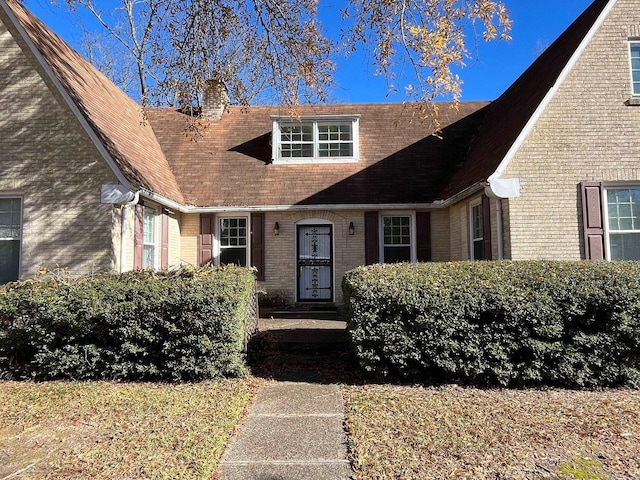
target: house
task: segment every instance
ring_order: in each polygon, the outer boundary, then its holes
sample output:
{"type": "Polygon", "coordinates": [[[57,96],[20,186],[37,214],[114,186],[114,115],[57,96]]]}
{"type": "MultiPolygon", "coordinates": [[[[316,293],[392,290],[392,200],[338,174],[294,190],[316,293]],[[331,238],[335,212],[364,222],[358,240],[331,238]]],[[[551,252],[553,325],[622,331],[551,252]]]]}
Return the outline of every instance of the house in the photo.
{"type": "Polygon", "coordinates": [[[289,302],[341,303],[340,281],[344,272],[359,265],[379,262],[484,259],[640,259],[640,107],[640,54],[640,11],[633,0],[597,0],[494,102],[462,102],[457,110],[440,106],[441,134],[435,137],[432,126],[411,120],[411,114],[401,104],[316,105],[302,107],[296,120],[277,107],[251,107],[248,111],[228,105],[221,85],[208,84],[201,117],[205,127],[197,141],[185,134],[186,115],[172,109],[150,109],[146,113],[15,0],[0,0],[0,281],[31,277],[40,265],[64,267],[74,274],[213,262],[255,265],[261,286],[273,297],[289,302]]]}

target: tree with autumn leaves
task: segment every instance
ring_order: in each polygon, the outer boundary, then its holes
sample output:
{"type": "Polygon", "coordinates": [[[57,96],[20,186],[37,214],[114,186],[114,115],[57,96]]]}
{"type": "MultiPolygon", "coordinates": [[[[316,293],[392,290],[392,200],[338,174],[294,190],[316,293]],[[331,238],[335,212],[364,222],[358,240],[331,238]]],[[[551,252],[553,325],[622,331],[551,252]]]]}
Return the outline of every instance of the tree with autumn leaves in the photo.
{"type": "MultiPolygon", "coordinates": [[[[95,17],[108,35],[128,57],[131,76],[136,81],[126,90],[145,106],[164,105],[179,107],[198,104],[204,82],[211,79],[225,82],[232,102],[243,106],[254,103],[277,102],[293,109],[302,103],[327,101],[334,83],[335,58],[364,48],[375,67],[375,73],[384,76],[390,89],[403,88],[408,99],[427,112],[434,99],[443,98],[457,101],[461,93],[461,82],[452,70],[471,58],[476,41],[508,39],[511,25],[508,11],[501,0],[346,0],[340,13],[343,24],[340,38],[327,38],[318,19],[318,0],[115,0],[64,0],[71,9],[85,9],[95,17]],[[401,84],[406,76],[412,82],[401,84]]],[[[102,42],[93,42],[93,48],[88,48],[90,58],[114,78],[123,77],[122,70],[128,63],[109,58],[115,48],[97,48],[102,42]]]]}

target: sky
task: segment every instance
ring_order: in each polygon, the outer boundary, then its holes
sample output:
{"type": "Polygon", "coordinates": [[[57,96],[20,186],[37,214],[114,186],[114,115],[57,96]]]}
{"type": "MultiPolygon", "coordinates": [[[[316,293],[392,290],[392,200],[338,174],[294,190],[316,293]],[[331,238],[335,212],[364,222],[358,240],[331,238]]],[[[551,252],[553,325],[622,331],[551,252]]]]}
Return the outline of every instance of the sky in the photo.
{"type": "MultiPolygon", "coordinates": [[[[492,100],[498,97],[534,60],[550,44],[585,10],[592,0],[504,0],[510,12],[513,23],[510,42],[482,42],[479,46],[477,58],[468,61],[466,66],[457,72],[463,81],[462,101],[492,100]]],[[[373,76],[374,68],[364,53],[360,52],[347,58],[340,57],[336,58],[338,65],[336,76],[338,85],[331,98],[332,102],[352,103],[402,102],[405,97],[401,87],[397,93],[389,94],[385,79],[373,76]]],[[[70,44],[75,47],[82,36],[77,24],[77,19],[61,9],[53,7],[48,0],[26,0],[27,7],[70,44]]],[[[320,18],[330,34],[339,31],[338,12],[344,3],[339,0],[320,0],[319,8],[320,18]]]]}

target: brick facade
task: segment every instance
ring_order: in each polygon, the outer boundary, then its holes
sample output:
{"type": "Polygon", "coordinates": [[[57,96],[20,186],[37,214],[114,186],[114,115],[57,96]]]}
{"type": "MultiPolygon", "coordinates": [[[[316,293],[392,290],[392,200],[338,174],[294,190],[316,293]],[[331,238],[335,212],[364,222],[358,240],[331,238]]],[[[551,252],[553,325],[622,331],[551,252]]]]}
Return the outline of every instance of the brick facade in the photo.
{"type": "Polygon", "coordinates": [[[200,225],[199,220],[200,216],[197,214],[181,214],[180,235],[180,258],[181,262],[195,266],[199,266],[199,237],[200,225]]]}
{"type": "Polygon", "coordinates": [[[71,275],[114,270],[118,262],[113,233],[119,221],[118,212],[110,205],[99,204],[101,184],[117,183],[115,176],[106,164],[76,118],[15,31],[0,13],[0,103],[2,107],[0,115],[0,195],[18,195],[23,197],[23,216],[21,278],[34,276],[38,266],[65,268],[71,275]]]}
{"type": "Polygon", "coordinates": [[[640,183],[640,107],[625,105],[631,94],[628,39],[634,35],[640,22],[640,13],[635,2],[617,2],[558,90],[504,174],[504,178],[518,177],[521,182],[521,197],[509,200],[504,220],[509,220],[510,257],[514,259],[553,259],[576,260],[584,258],[579,183],[583,181],[622,181],[640,183]]]}

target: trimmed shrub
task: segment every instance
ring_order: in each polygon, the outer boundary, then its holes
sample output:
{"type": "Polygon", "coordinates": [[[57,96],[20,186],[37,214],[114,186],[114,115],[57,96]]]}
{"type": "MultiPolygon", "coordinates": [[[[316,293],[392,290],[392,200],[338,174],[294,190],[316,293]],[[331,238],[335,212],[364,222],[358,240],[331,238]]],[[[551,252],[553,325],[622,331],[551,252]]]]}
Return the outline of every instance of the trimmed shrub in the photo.
{"type": "Polygon", "coordinates": [[[255,276],[251,269],[227,266],[166,272],[136,271],[123,274],[74,279],[29,280],[0,287],[0,376],[14,378],[57,379],[102,379],[184,381],[243,375],[246,371],[244,352],[248,332],[253,326],[255,276]]]}
{"type": "Polygon", "coordinates": [[[623,385],[636,387],[640,386],[640,262],[553,262],[547,261],[509,262],[505,261],[379,265],[358,268],[347,273],[342,281],[351,342],[364,372],[387,378],[457,381],[496,385],[525,386],[554,385],[578,388],[623,385]]]}

